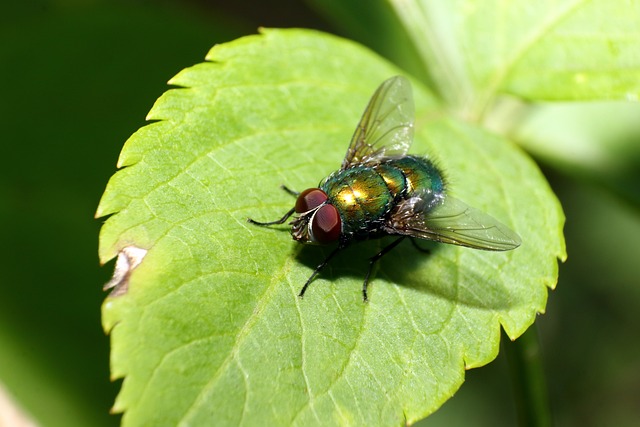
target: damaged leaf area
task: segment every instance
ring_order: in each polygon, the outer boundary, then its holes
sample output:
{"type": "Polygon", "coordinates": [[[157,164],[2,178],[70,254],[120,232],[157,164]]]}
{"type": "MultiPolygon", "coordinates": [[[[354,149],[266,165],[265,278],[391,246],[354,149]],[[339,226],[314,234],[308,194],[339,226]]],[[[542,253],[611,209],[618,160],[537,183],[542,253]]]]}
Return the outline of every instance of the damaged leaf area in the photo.
{"type": "Polygon", "coordinates": [[[129,287],[129,280],[131,272],[140,265],[146,254],[147,250],[133,246],[129,246],[122,249],[118,255],[112,279],[104,285],[103,290],[113,289],[112,290],[109,296],[114,297],[126,294],[129,287]]]}
{"type": "Polygon", "coordinates": [[[123,425],[252,425],[394,425],[414,422],[434,411],[456,391],[464,380],[464,370],[489,363],[497,354],[501,327],[515,340],[545,308],[548,288],[556,284],[558,257],[565,258],[561,208],[535,163],[509,141],[444,114],[437,99],[418,83],[413,82],[417,118],[415,141],[409,153],[434,157],[447,176],[451,194],[499,219],[522,236],[522,246],[513,251],[495,254],[434,243],[429,256],[405,242],[380,261],[369,285],[369,303],[363,304],[361,289],[369,258],[388,243],[385,239],[354,245],[335,258],[300,299],[296,296],[314,268],[333,248],[300,245],[292,240],[287,225],[261,229],[246,222],[248,217],[264,220],[280,218],[296,201],[278,187],[283,184],[299,191],[312,186],[340,166],[354,129],[373,91],[384,79],[402,72],[365,48],[332,36],[304,30],[265,30],[261,34],[214,47],[204,62],[181,72],[169,82],[176,86],[158,100],[147,117],[154,122],[140,129],[127,141],[119,161],[120,170],[111,178],[97,213],[108,216],[100,235],[100,260],[124,259],[111,284],[127,293],[108,297],[103,308],[103,326],[112,336],[112,378],[125,378],[113,410],[124,413],[123,425]],[[138,268],[121,248],[132,246],[149,249],[138,268]]]}

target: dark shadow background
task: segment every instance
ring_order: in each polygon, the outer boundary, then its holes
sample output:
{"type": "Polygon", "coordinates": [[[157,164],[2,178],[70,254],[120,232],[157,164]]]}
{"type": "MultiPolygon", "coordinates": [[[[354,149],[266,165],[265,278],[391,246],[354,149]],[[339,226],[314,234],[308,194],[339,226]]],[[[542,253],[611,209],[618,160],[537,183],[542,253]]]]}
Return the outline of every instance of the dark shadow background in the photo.
{"type": "MultiPolygon", "coordinates": [[[[316,28],[364,41],[376,31],[324,18],[309,4],[294,0],[254,1],[174,1],[40,0],[2,5],[0,16],[0,113],[3,154],[0,175],[0,382],[32,416],[45,426],[117,425],[120,417],[107,414],[120,385],[109,382],[109,343],[100,326],[100,306],[106,294],[100,289],[112,272],[112,265],[100,268],[96,254],[100,221],[92,218],[108,178],[114,173],[118,154],[126,138],[141,126],[153,102],[167,89],[166,81],[183,68],[202,61],[210,46],[255,32],[258,26],[316,28]]],[[[559,288],[550,295],[548,313],[538,320],[555,419],[562,426],[634,425],[640,417],[639,317],[640,305],[640,221],[635,207],[600,187],[551,171],[546,171],[566,210],[569,260],[561,269],[559,288]]],[[[505,359],[501,356],[487,368],[471,370],[460,392],[422,425],[514,425],[515,417],[505,359]]]]}

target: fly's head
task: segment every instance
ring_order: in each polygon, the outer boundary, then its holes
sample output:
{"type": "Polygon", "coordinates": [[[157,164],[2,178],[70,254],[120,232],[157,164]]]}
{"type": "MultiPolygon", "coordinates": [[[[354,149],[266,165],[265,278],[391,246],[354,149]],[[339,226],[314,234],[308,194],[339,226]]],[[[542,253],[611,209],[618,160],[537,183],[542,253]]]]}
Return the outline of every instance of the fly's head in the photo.
{"type": "Polygon", "coordinates": [[[318,188],[310,188],[300,193],[296,202],[295,211],[298,215],[292,222],[292,228],[291,232],[293,239],[302,243],[323,244],[331,243],[338,240],[342,231],[342,223],[340,215],[336,207],[329,203],[327,194],[322,190],[318,188]]]}

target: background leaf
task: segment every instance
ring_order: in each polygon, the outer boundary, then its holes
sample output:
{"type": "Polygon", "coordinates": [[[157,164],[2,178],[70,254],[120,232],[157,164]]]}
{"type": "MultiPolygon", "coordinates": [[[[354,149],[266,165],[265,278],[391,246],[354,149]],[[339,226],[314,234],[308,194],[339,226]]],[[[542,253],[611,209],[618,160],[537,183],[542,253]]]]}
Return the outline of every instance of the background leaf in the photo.
{"type": "Polygon", "coordinates": [[[340,30],[337,34],[346,36],[351,39],[371,48],[413,76],[423,81],[430,79],[425,64],[421,61],[417,50],[392,8],[390,2],[383,0],[369,0],[365,9],[359,0],[306,0],[310,5],[329,20],[340,30]]]}
{"type": "Polygon", "coordinates": [[[637,205],[640,198],[634,184],[639,164],[637,137],[638,109],[637,103],[640,90],[640,33],[637,29],[637,18],[640,14],[640,2],[636,0],[625,2],[566,0],[551,2],[520,0],[510,2],[478,1],[425,2],[421,0],[399,1],[390,1],[434,80],[435,89],[459,116],[476,121],[518,142],[528,151],[553,167],[603,185],[637,205]],[[597,105],[582,105],[574,101],[604,101],[597,105]],[[563,101],[560,105],[549,101],[563,101]]]}
{"type": "Polygon", "coordinates": [[[510,1],[468,1],[428,2],[424,0],[391,1],[422,56],[444,98],[473,117],[481,116],[497,95],[506,93],[533,100],[605,100],[620,99],[637,100],[640,88],[640,57],[637,53],[640,40],[637,24],[640,8],[639,1],[613,2],[602,0],[563,0],[554,2],[510,1]]]}
{"type": "Polygon", "coordinates": [[[521,116],[516,127],[510,131],[513,138],[519,142],[521,146],[548,164],[564,172],[603,186],[636,207],[640,207],[640,188],[636,185],[640,177],[640,104],[627,102],[595,102],[591,103],[558,103],[537,105],[518,111],[521,116]]]}
{"type": "Polygon", "coordinates": [[[437,115],[438,101],[415,83],[419,133],[412,152],[434,154],[449,178],[452,194],[504,221],[522,234],[523,247],[509,253],[489,253],[438,245],[428,257],[406,244],[383,260],[370,289],[370,304],[362,304],[360,290],[367,257],[376,252],[384,242],[372,241],[349,248],[309,289],[303,301],[296,297],[299,288],[328,250],[322,247],[303,247],[291,241],[286,229],[263,229],[245,223],[248,216],[261,220],[275,219],[292,206],[293,200],[277,188],[280,183],[299,190],[313,185],[339,166],[356,123],[374,89],[383,79],[400,72],[374,54],[352,43],[323,34],[300,30],[270,31],[213,48],[205,62],[183,71],[170,82],[184,88],[170,90],[160,98],[148,116],[157,122],[140,129],[127,141],[118,165],[127,166],[111,179],[97,213],[110,216],[101,232],[100,256],[104,263],[130,244],[150,250],[141,265],[132,273],[129,294],[105,301],[103,323],[112,335],[112,370],[114,377],[126,377],[116,405],[126,424],[205,424],[213,418],[226,424],[316,424],[327,423],[382,425],[419,420],[442,404],[462,384],[464,368],[481,366],[496,357],[501,323],[513,339],[523,332],[545,308],[547,286],[553,286],[557,275],[556,257],[565,257],[561,231],[564,215],[535,164],[511,143],[471,125],[437,115]]]}

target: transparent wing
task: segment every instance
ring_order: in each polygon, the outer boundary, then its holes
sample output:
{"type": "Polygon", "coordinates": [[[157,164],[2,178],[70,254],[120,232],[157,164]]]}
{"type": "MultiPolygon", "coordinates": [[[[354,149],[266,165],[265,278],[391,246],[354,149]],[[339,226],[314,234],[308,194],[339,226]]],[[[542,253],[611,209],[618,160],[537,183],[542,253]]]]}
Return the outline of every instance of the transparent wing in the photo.
{"type": "Polygon", "coordinates": [[[406,235],[451,244],[484,250],[503,251],[514,249],[521,245],[521,240],[520,236],[491,216],[474,208],[455,198],[433,193],[429,190],[425,190],[400,203],[396,208],[388,224],[391,233],[406,235]]]}
{"type": "Polygon", "coordinates": [[[381,157],[401,156],[406,154],[413,140],[413,127],[415,115],[411,84],[407,79],[401,76],[395,76],[383,82],[373,95],[355,131],[341,168],[345,169],[354,164],[365,164],[377,162],[381,157]]]}

